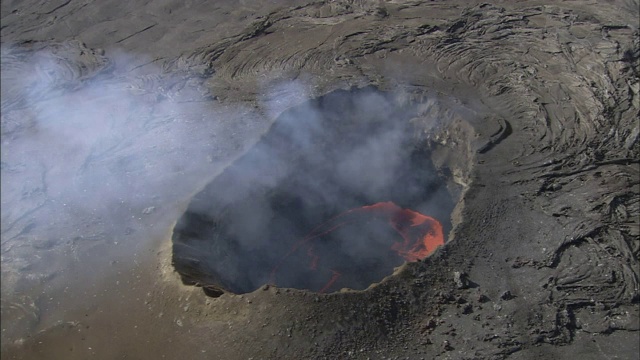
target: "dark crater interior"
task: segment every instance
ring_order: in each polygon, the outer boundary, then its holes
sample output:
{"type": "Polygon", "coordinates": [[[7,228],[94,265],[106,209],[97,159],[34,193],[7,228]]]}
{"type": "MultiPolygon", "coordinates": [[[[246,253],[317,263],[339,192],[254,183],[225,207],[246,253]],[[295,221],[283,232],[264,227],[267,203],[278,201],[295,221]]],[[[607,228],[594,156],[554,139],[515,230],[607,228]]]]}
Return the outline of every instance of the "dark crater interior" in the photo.
{"type": "Polygon", "coordinates": [[[185,284],[202,286],[207,294],[214,296],[226,291],[237,293],[251,292],[264,284],[326,292],[336,291],[342,288],[363,289],[389,275],[406,260],[390,249],[392,245],[401,236],[385,221],[360,217],[312,239],[313,250],[300,242],[322,224],[349,210],[389,200],[402,208],[410,209],[441,221],[445,235],[451,228],[450,215],[454,205],[445,185],[447,180],[433,167],[428,147],[411,120],[417,116],[419,104],[367,86],[361,89],[338,90],[283,112],[259,142],[218,176],[193,198],[186,211],[176,224],[173,235],[173,263],[185,284]]]}

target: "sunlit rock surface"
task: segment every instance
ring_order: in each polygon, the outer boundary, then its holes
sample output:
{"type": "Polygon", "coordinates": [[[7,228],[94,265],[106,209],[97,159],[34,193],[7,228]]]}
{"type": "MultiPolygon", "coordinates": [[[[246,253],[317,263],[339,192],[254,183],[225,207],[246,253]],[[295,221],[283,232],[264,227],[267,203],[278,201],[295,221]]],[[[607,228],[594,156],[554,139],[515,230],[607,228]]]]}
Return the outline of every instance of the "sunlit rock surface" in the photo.
{"type": "Polygon", "coordinates": [[[632,358],[638,354],[639,157],[639,152],[638,1],[584,2],[360,1],[131,2],[7,1],[2,3],[1,183],[2,359],[220,358],[507,358],[632,358]],[[174,226],[196,194],[256,144],[284,111],[332,92],[369,86],[427,104],[413,121],[437,171],[448,181],[446,188],[454,202],[446,246],[423,261],[410,263],[367,291],[322,294],[265,286],[249,294],[208,297],[197,287],[183,285],[171,264],[171,238],[174,226]],[[459,288],[453,279],[456,272],[465,273],[469,285],[459,288]]]}

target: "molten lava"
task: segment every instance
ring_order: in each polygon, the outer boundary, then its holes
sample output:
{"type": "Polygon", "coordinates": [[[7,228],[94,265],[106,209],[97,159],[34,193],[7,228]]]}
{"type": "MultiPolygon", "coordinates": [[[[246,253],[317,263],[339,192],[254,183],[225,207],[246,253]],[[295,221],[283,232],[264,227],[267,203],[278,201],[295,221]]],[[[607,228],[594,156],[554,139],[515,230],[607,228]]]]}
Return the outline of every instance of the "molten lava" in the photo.
{"type": "MultiPolygon", "coordinates": [[[[444,244],[442,225],[435,219],[412,210],[401,208],[392,202],[382,202],[349,210],[331,219],[312,230],[307,236],[295,243],[279,265],[274,268],[271,273],[271,279],[274,283],[278,271],[286,260],[301,249],[306,248],[305,254],[309,258],[308,265],[308,270],[319,271],[319,264],[322,257],[316,252],[320,239],[347,225],[357,224],[367,226],[373,221],[383,221],[400,236],[394,240],[389,249],[406,261],[414,261],[422,259],[429,255],[439,246],[444,244]]],[[[341,271],[332,266],[323,272],[324,281],[322,286],[315,290],[321,293],[328,291],[342,275],[341,271]]]]}

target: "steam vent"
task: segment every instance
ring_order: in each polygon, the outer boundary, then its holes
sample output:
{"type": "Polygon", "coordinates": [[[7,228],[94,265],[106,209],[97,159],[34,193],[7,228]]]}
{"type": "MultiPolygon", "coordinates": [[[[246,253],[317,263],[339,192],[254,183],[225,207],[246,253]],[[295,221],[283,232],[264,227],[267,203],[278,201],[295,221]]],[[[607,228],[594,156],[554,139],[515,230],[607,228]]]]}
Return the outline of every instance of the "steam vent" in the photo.
{"type": "Polygon", "coordinates": [[[217,296],[226,291],[234,293],[250,292],[265,284],[322,292],[333,292],[345,288],[362,290],[392,274],[394,268],[407,261],[415,261],[426,257],[445,242],[445,234],[451,228],[450,215],[454,205],[442,177],[432,163],[429,150],[412,120],[419,110],[419,104],[368,87],[361,89],[336,91],[288,110],[281,114],[260,141],[197,194],[175,226],[173,237],[173,263],[185,284],[202,286],[208,295],[217,296]]]}

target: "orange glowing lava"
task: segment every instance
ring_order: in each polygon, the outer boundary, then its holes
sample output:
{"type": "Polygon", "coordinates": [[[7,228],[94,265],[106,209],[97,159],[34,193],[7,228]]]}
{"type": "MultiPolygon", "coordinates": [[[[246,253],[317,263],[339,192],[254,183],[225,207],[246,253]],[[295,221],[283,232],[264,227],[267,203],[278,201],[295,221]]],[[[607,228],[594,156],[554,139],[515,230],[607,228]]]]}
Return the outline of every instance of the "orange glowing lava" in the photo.
{"type": "MultiPolygon", "coordinates": [[[[393,241],[390,249],[406,261],[415,261],[425,258],[438,247],[444,244],[442,225],[435,219],[412,210],[401,208],[392,202],[380,202],[375,204],[349,210],[331,219],[312,230],[309,234],[295,244],[286,255],[283,261],[302,248],[306,247],[306,254],[309,259],[308,266],[310,270],[317,271],[320,260],[320,256],[316,254],[314,241],[348,224],[361,223],[366,226],[367,221],[374,219],[383,221],[400,235],[399,239],[393,241]]],[[[324,293],[330,289],[342,274],[336,268],[329,268],[330,278],[317,292],[324,293]]],[[[271,278],[273,283],[281,263],[271,271],[271,278]]]]}

